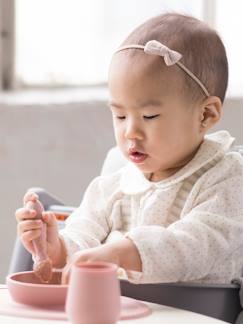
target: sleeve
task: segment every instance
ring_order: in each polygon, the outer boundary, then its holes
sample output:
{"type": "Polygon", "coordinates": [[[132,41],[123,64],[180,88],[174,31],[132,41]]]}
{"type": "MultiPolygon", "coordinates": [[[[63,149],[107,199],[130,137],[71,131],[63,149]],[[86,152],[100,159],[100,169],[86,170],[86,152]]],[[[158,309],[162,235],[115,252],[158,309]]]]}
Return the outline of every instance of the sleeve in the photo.
{"type": "Polygon", "coordinates": [[[109,218],[108,220],[107,214],[105,200],[103,196],[103,191],[100,184],[100,177],[96,177],[91,183],[88,187],[85,193],[82,201],[80,205],[68,218],[66,222],[65,228],[59,232],[60,235],[64,242],[67,252],[67,261],[71,256],[72,254],[80,250],[89,248],[97,246],[105,239],[110,231],[109,218]]]}
{"type": "Polygon", "coordinates": [[[215,264],[220,261],[224,262],[227,257],[231,257],[232,253],[243,246],[243,182],[242,165],[241,170],[238,174],[229,174],[220,181],[215,181],[208,186],[204,186],[195,199],[192,207],[184,217],[178,221],[165,228],[161,226],[144,226],[135,228],[126,235],[132,239],[138,250],[142,261],[142,271],[141,276],[130,276],[129,280],[136,283],[157,282],[172,282],[198,280],[208,275],[213,269],[215,264]]]}

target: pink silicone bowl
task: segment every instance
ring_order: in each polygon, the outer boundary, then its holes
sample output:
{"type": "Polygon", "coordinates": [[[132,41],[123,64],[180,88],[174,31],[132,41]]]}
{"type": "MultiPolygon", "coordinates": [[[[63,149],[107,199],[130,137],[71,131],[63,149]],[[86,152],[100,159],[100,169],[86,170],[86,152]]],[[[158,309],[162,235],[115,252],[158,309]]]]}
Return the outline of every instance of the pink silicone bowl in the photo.
{"type": "Polygon", "coordinates": [[[32,270],[26,272],[20,272],[8,275],[6,279],[7,286],[12,299],[16,302],[29,305],[39,306],[46,305],[50,306],[57,305],[65,305],[66,298],[67,294],[68,285],[61,285],[61,271],[54,271],[52,279],[50,283],[46,284],[41,283],[32,270]]]}

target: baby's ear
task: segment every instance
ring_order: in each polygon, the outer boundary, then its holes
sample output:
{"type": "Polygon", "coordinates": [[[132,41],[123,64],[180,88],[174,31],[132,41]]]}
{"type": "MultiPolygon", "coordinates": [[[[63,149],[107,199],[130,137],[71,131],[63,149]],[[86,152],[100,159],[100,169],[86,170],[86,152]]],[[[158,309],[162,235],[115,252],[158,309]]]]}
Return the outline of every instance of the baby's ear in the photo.
{"type": "Polygon", "coordinates": [[[222,113],[222,104],[220,98],[216,96],[211,96],[207,98],[206,98],[202,104],[201,107],[201,112],[200,119],[201,127],[207,130],[212,127],[220,120],[222,113]]]}

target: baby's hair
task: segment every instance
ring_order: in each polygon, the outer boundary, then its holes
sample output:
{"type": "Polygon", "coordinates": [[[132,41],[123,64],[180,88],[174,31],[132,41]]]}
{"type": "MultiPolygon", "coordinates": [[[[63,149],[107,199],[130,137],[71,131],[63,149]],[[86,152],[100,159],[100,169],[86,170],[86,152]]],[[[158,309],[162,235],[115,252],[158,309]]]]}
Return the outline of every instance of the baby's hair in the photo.
{"type": "MultiPolygon", "coordinates": [[[[137,44],[144,45],[151,40],[156,40],[162,43],[171,49],[177,51],[183,55],[181,61],[206,87],[210,94],[219,97],[223,103],[228,82],[228,63],[225,48],[222,41],[217,32],[201,21],[193,17],[183,15],[174,13],[167,13],[152,18],[136,28],[126,39],[121,45],[137,44]]],[[[181,72],[184,76],[186,94],[190,96],[193,101],[205,98],[205,95],[197,84],[185,73],[181,72]]],[[[136,55],[136,50],[128,51],[131,56],[136,55]]]]}

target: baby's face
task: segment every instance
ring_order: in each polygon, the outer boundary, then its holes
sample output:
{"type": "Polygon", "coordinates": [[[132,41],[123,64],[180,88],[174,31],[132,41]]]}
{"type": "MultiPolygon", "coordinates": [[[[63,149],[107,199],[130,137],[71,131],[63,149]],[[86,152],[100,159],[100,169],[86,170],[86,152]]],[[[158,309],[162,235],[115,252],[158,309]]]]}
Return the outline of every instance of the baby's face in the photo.
{"type": "Polygon", "coordinates": [[[142,53],[134,59],[127,59],[121,52],[114,55],[109,74],[110,106],[112,112],[115,135],[117,144],[127,159],[133,162],[143,173],[154,181],[158,181],[166,178],[176,172],[188,162],[194,155],[203,139],[203,136],[200,125],[200,110],[197,106],[193,107],[186,99],[182,92],[182,81],[177,66],[166,67],[160,57],[149,56],[142,53]]]}

